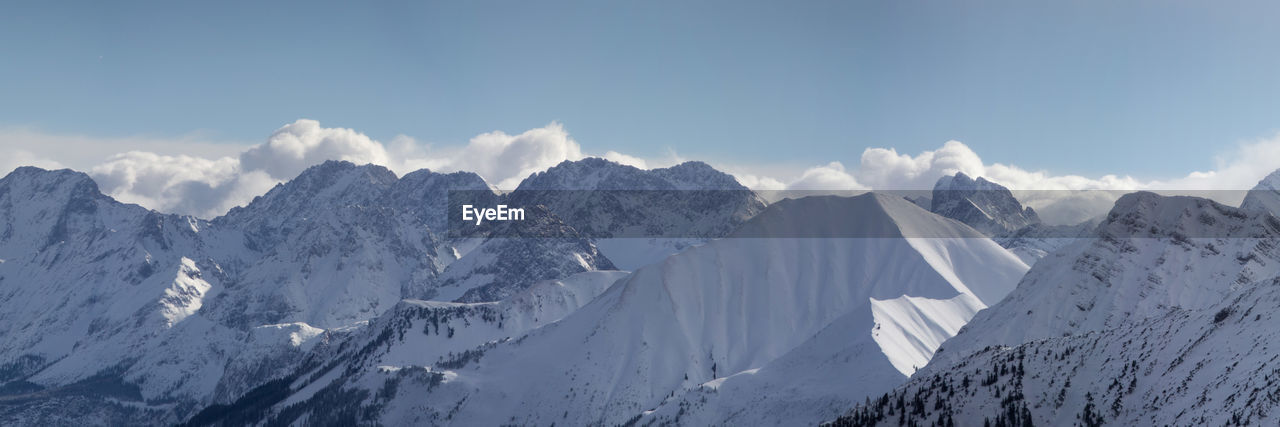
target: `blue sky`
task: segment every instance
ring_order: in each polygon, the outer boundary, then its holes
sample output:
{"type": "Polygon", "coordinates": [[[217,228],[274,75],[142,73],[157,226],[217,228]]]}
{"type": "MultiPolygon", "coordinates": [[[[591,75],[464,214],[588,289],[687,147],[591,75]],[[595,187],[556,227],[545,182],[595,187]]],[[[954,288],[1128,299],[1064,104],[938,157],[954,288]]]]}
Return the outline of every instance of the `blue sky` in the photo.
{"type": "Polygon", "coordinates": [[[587,152],[614,150],[640,156],[659,156],[670,147],[685,157],[740,163],[855,163],[866,147],[893,147],[906,154],[934,148],[951,139],[961,140],[989,162],[1014,163],[1027,169],[1093,175],[1117,172],[1156,180],[1212,167],[1212,157],[1240,141],[1273,135],[1280,127],[1280,29],[1276,4],[1237,2],[670,2],[504,2],[468,1],[425,4],[156,2],[51,5],[46,2],[6,2],[0,9],[0,125],[104,137],[204,135],[212,139],[256,143],[281,126],[303,117],[360,131],[384,142],[401,133],[425,142],[455,144],[491,129],[517,133],[559,120],[587,152]]]}

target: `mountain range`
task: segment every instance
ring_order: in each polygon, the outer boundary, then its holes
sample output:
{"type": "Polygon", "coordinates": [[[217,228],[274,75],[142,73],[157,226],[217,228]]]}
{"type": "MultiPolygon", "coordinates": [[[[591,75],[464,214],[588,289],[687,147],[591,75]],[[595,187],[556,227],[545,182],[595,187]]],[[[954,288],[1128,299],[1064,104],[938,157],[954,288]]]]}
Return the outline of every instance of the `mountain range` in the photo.
{"type": "MultiPolygon", "coordinates": [[[[387,339],[370,345],[386,346],[375,355],[339,358],[339,364],[297,372],[289,389],[298,393],[282,397],[270,408],[253,408],[282,423],[321,419],[341,423],[370,421],[386,424],[619,424],[631,421],[668,423],[821,421],[873,393],[890,389],[927,361],[934,349],[975,313],[1006,294],[1026,268],[1016,257],[969,227],[928,212],[897,197],[869,194],[852,198],[816,197],[778,202],[744,224],[738,232],[756,236],[762,231],[793,233],[802,228],[819,233],[848,232],[831,228],[853,227],[886,235],[879,239],[737,238],[732,236],[695,247],[630,273],[566,318],[519,336],[495,340],[464,353],[416,352],[437,328],[434,314],[414,316],[409,325],[376,333],[387,339]],[[867,380],[851,383],[843,376],[815,377],[812,363],[822,363],[837,372],[867,380]],[[909,239],[901,237],[929,230],[955,235],[952,239],[909,239]],[[833,220],[849,215],[866,219],[855,223],[833,220]],[[808,386],[824,392],[794,393],[808,386]],[[401,380],[402,371],[420,373],[401,380]],[[842,338],[836,346],[828,342],[833,336],[842,338]],[[343,418],[357,413],[369,418],[343,418]]],[[[451,330],[454,339],[473,340],[474,325],[451,330]]],[[[489,324],[505,325],[503,316],[490,316],[489,324]]],[[[243,410],[219,420],[237,419],[243,410]]]]}
{"type": "MultiPolygon", "coordinates": [[[[475,174],[419,171],[400,177],[380,166],[331,161],[313,167],[248,204],[212,220],[165,214],[118,202],[102,194],[87,174],[22,167],[0,180],[0,336],[0,382],[4,384],[3,420],[21,423],[101,421],[126,424],[181,421],[206,405],[228,402],[265,381],[291,371],[316,342],[340,340],[409,299],[457,299],[472,302],[494,301],[519,294],[540,281],[562,279],[580,272],[615,269],[590,240],[551,214],[518,226],[537,238],[512,238],[502,235],[449,238],[446,212],[450,191],[465,194],[479,204],[495,204],[504,199],[475,174]],[[49,411],[60,404],[83,411],[49,411]]],[[[595,170],[635,169],[612,163],[599,163],[595,170]]],[[[642,171],[657,176],[679,175],[642,171]]]]}
{"type": "Polygon", "coordinates": [[[1276,416],[1275,352],[1267,346],[1280,275],[1280,222],[1274,212],[1275,175],[1263,180],[1239,208],[1200,198],[1139,192],[1121,196],[1107,217],[1076,225],[1048,225],[1000,184],[959,174],[940,179],[927,200],[878,193],[786,199],[769,204],[731,177],[699,161],[649,171],[589,157],[533,174],[510,193],[495,192],[478,174],[421,170],[400,176],[380,166],[331,161],[316,165],[247,204],[211,220],[162,213],[114,201],[84,173],[23,167],[0,179],[0,422],[9,425],[157,424],[620,425],[962,424],[1259,424],[1276,416]],[[470,228],[451,217],[461,204],[525,207],[527,220],[470,228]]]}

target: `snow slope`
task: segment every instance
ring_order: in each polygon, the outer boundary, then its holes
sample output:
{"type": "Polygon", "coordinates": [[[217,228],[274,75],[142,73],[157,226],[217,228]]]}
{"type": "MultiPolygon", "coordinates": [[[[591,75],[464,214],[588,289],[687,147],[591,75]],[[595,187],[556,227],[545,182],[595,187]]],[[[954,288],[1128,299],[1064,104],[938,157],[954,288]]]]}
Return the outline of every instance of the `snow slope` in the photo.
{"type": "Polygon", "coordinates": [[[354,417],[362,402],[375,410],[375,415],[383,411],[398,413],[403,422],[415,424],[440,424],[444,419],[438,414],[419,411],[411,406],[405,407],[388,401],[398,389],[419,386],[431,388],[458,379],[454,366],[477,355],[477,349],[487,348],[558,320],[590,301],[629,273],[618,271],[587,271],[563,279],[540,282],[502,301],[481,303],[463,303],[405,300],[346,339],[317,346],[296,371],[284,376],[279,386],[268,384],[251,391],[229,405],[208,407],[189,422],[197,425],[221,422],[225,424],[260,423],[266,421],[289,423],[302,419],[318,424],[353,424],[364,420],[354,417]],[[264,415],[258,410],[268,407],[272,410],[264,415]]]}
{"type": "Polygon", "coordinates": [[[898,422],[899,416],[919,422],[949,417],[961,424],[975,424],[998,417],[1028,419],[1038,424],[1107,422],[1122,425],[1162,425],[1268,423],[1277,415],[1280,387],[1275,380],[1280,353],[1269,347],[1277,321],[1271,315],[1280,303],[1280,222],[1267,212],[1252,212],[1193,197],[1165,197],[1145,192],[1123,196],[1099,227],[1099,238],[1079,242],[1037,263],[1007,298],[978,315],[939,350],[939,354],[906,385],[879,401],[859,407],[843,421],[853,425],[898,422]],[[932,404],[903,412],[896,402],[917,400],[932,404]],[[891,407],[898,416],[887,415],[891,407]]]}
{"type": "Polygon", "coordinates": [[[977,316],[960,334],[943,346],[950,357],[992,345],[1014,345],[1027,341],[1108,328],[1126,321],[1165,314],[1169,308],[1198,309],[1217,303],[1231,290],[1252,282],[1280,275],[1280,256],[1275,239],[1280,223],[1268,215],[1258,215],[1201,198],[1160,196],[1153,193],[1141,192],[1122,196],[1104,222],[1099,225],[1097,239],[1083,239],[1034,265],[1006,300],[977,316]]]}
{"type": "Polygon", "coordinates": [[[526,220],[501,224],[493,230],[493,234],[464,256],[450,265],[435,281],[436,288],[430,296],[433,300],[468,302],[481,302],[501,300],[519,292],[538,281],[561,278],[584,271],[616,269],[610,260],[602,255],[594,244],[540,205],[525,208],[526,220]]]}
{"type": "Polygon", "coordinates": [[[835,421],[837,425],[895,425],[952,420],[956,425],[977,425],[1002,421],[1008,426],[1028,419],[1033,425],[1270,425],[1280,414],[1280,353],[1270,347],[1280,324],[1280,283],[1273,278],[1232,291],[1221,300],[1197,310],[1173,308],[1164,314],[1120,324],[1113,328],[1033,341],[1011,347],[989,346],[956,363],[924,372],[905,385],[835,421]]]}
{"type": "Polygon", "coordinates": [[[1100,218],[1073,225],[1059,225],[1033,224],[1003,235],[997,236],[993,238],[997,243],[1011,251],[1030,266],[1052,253],[1081,239],[1090,239],[1095,237],[1095,230],[1100,218]]]}

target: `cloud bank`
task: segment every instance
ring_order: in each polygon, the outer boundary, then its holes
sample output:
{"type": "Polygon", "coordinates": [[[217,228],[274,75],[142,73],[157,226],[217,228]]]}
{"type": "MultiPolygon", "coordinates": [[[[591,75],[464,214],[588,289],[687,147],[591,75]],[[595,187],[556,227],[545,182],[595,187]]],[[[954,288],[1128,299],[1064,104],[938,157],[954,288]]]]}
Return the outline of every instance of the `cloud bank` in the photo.
{"type": "MultiPolygon", "coordinates": [[[[409,153],[418,155],[391,167],[398,172],[416,170],[424,167],[441,171],[474,171],[492,185],[504,190],[514,189],[523,178],[533,173],[544,170],[566,160],[578,160],[585,157],[579,144],[572,139],[561,124],[554,122],[544,127],[532,129],[517,135],[509,135],[500,131],[485,133],[472,138],[465,146],[455,148],[429,149],[408,149],[409,153]]],[[[401,141],[401,150],[416,145],[409,140],[407,146],[405,141],[401,141]]]]}
{"type": "MultiPolygon", "coordinates": [[[[167,212],[190,214],[208,218],[223,214],[232,207],[244,205],[276,184],[293,178],[309,167],[327,160],[344,160],[359,164],[371,163],[386,166],[401,175],[422,168],[446,172],[460,170],[474,171],[499,188],[512,189],[529,174],[546,169],[564,160],[576,160],[584,157],[581,148],[558,122],[513,136],[499,131],[478,135],[463,146],[434,150],[402,135],[386,145],[352,129],[323,127],[318,121],[301,119],[277,129],[264,143],[242,148],[238,155],[212,158],[183,155],[164,155],[143,151],[130,151],[114,155],[89,170],[104,192],[120,200],[167,212]]],[[[643,163],[640,159],[613,153],[616,160],[643,163]]]]}
{"type": "MultiPolygon", "coordinates": [[[[155,138],[123,138],[109,139],[47,134],[25,129],[0,129],[0,171],[27,164],[48,168],[68,167],[89,171],[104,192],[120,200],[159,210],[211,218],[246,202],[313,165],[332,159],[384,165],[401,175],[422,168],[445,172],[464,170],[475,172],[499,189],[514,189],[523,178],[567,160],[577,160],[589,156],[559,122],[513,135],[498,131],[479,134],[462,145],[432,146],[401,135],[384,144],[352,129],[323,127],[318,121],[301,119],[278,128],[264,142],[255,145],[204,141],[196,135],[170,140],[155,138]]],[[[1035,207],[1048,222],[1069,223],[1107,212],[1115,197],[1106,192],[1049,192],[1024,190],[1114,190],[1121,192],[1145,189],[1172,192],[1195,190],[1241,190],[1251,188],[1259,179],[1280,167],[1280,135],[1242,143],[1216,158],[1214,168],[1167,180],[1142,180],[1126,175],[1083,176],[1027,170],[1014,165],[987,162],[961,141],[946,141],[940,148],[911,155],[889,148],[866,148],[853,169],[841,161],[809,166],[790,167],[719,164],[713,159],[701,159],[731,174],[749,188],[782,194],[843,193],[876,190],[929,190],[940,177],[960,172],[983,177],[1013,189],[1024,203],[1035,207]]],[[[684,161],[673,150],[661,158],[644,158],[613,151],[594,155],[639,168],[665,167],[684,161]]],[[[1243,194],[1225,192],[1223,203],[1238,204],[1243,194]]]]}
{"type": "Polygon", "coordinates": [[[1095,177],[1027,170],[1014,165],[984,162],[978,154],[962,142],[948,141],[939,148],[912,155],[899,153],[894,148],[868,148],[863,151],[857,169],[849,170],[841,162],[807,168],[791,179],[764,177],[747,172],[734,172],[742,183],[757,183],[756,189],[811,192],[816,191],[842,192],[861,190],[930,190],[939,178],[961,172],[974,177],[981,176],[1010,188],[1023,203],[1037,209],[1046,222],[1062,224],[1076,223],[1105,214],[1120,195],[1137,190],[1147,190],[1167,194],[1186,194],[1212,198],[1222,203],[1238,206],[1247,190],[1268,174],[1280,168],[1280,135],[1244,142],[1217,156],[1213,170],[1195,171],[1178,178],[1142,180],[1131,176],[1111,174],[1095,177]]]}

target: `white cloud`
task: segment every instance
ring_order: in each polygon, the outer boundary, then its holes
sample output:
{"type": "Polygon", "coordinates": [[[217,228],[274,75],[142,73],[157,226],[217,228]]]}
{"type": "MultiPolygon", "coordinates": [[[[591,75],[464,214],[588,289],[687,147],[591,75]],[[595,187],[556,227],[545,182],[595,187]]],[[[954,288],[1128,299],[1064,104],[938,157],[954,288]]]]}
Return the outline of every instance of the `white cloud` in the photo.
{"type": "Polygon", "coordinates": [[[781,181],[771,177],[753,174],[736,170],[726,170],[726,172],[731,174],[742,185],[757,191],[765,191],[774,192],[786,190],[787,185],[781,181]]]}
{"type": "Polygon", "coordinates": [[[1154,181],[1147,187],[1161,192],[1188,193],[1195,195],[1208,195],[1226,204],[1238,205],[1246,193],[1237,191],[1213,191],[1217,190],[1247,190],[1256,185],[1260,179],[1280,168],[1280,133],[1267,138],[1261,138],[1237,144],[1232,150],[1218,155],[1215,159],[1215,168],[1207,171],[1195,171],[1183,177],[1167,180],[1154,181]],[[1198,191],[1210,191],[1207,193],[1197,194],[1198,191]]]}
{"type": "Polygon", "coordinates": [[[900,154],[893,148],[869,148],[863,151],[859,169],[855,175],[859,181],[872,188],[884,190],[930,190],[939,178],[961,172],[971,176],[981,176],[1015,190],[1062,190],[1127,189],[1141,188],[1143,183],[1131,177],[1118,177],[1114,175],[1107,175],[1097,178],[1088,178],[1076,175],[1052,175],[1046,171],[1030,171],[1011,165],[984,163],[978,154],[961,142],[952,140],[945,143],[937,150],[925,151],[915,156],[900,154]]]}
{"type": "MultiPolygon", "coordinates": [[[[232,207],[245,204],[268,190],[275,184],[292,178],[310,166],[332,159],[363,163],[388,164],[391,158],[382,144],[354,130],[342,128],[323,128],[317,121],[302,119],[278,128],[264,143],[252,146],[233,146],[234,152],[224,156],[205,156],[182,154],[162,154],[152,151],[134,150],[112,155],[105,162],[86,168],[98,183],[103,192],[124,202],[135,203],[160,211],[190,214],[208,218],[223,214],[232,207]]],[[[91,142],[73,138],[62,138],[72,145],[81,145],[91,142]]],[[[168,145],[170,153],[176,147],[189,149],[180,142],[168,145]]],[[[158,144],[136,143],[141,146],[155,148],[158,144]]],[[[99,145],[116,146],[109,141],[99,145]]]]}
{"type": "Polygon", "coordinates": [[[958,141],[947,141],[939,150],[926,151],[916,156],[900,154],[893,148],[867,148],[862,154],[859,168],[856,175],[859,180],[870,187],[880,189],[931,189],[938,178],[958,172],[974,175],[983,175],[984,165],[976,153],[958,141]]]}
{"type": "MultiPolygon", "coordinates": [[[[95,178],[103,192],[120,200],[163,211],[213,217],[264,193],[277,183],[291,179],[310,166],[332,159],[383,165],[401,174],[424,168],[445,172],[462,170],[476,172],[498,188],[513,189],[524,177],[567,160],[577,160],[585,157],[580,146],[558,122],[513,135],[498,131],[477,135],[464,146],[437,148],[422,145],[407,136],[399,136],[384,144],[352,129],[322,127],[318,121],[301,119],[277,129],[264,143],[251,146],[202,142],[193,136],[168,141],[150,138],[97,139],[80,136],[45,134],[27,129],[0,129],[0,166],[8,170],[21,165],[34,165],[49,168],[64,167],[64,163],[50,159],[69,159],[69,167],[87,171],[95,178]],[[45,148],[39,152],[28,151],[26,147],[45,148]]],[[[652,163],[640,158],[609,151],[606,158],[643,168],[652,163]]]]}
{"type": "Polygon", "coordinates": [[[143,136],[99,138],[81,135],[49,133],[26,127],[0,127],[0,174],[19,166],[29,165],[49,169],[70,168],[90,173],[103,192],[124,201],[163,211],[189,213],[207,216],[226,211],[218,206],[231,207],[223,200],[242,200],[238,194],[256,192],[260,195],[266,188],[256,185],[236,187],[237,191],[218,186],[222,182],[232,180],[248,180],[233,167],[238,162],[234,157],[247,148],[247,144],[211,140],[198,132],[171,138],[143,136]],[[201,191],[206,185],[227,191],[226,195],[201,191]]]}
{"type": "Polygon", "coordinates": [[[602,157],[606,159],[620,164],[633,166],[642,169],[648,169],[647,163],[644,159],[620,153],[610,150],[605,153],[602,157]]]}
{"type": "MultiPolygon", "coordinates": [[[[474,171],[499,188],[511,189],[529,175],[568,160],[578,160],[588,155],[559,122],[513,135],[498,131],[480,134],[462,145],[425,145],[403,135],[384,144],[352,129],[323,127],[317,121],[302,119],[277,129],[262,144],[252,145],[209,141],[195,134],[172,139],[146,137],[106,138],[49,134],[25,128],[0,128],[0,171],[23,164],[51,168],[69,167],[90,172],[104,192],[123,201],[137,203],[157,210],[213,217],[262,194],[275,184],[292,178],[307,167],[331,159],[385,165],[400,174],[423,168],[441,171],[474,171]]],[[[1161,190],[1175,193],[1196,190],[1245,190],[1280,166],[1280,135],[1242,143],[1218,157],[1212,169],[1165,180],[1141,180],[1125,175],[1082,176],[1027,170],[1011,164],[985,163],[977,153],[959,141],[946,141],[940,148],[911,155],[889,148],[866,148],[853,169],[838,161],[812,166],[772,164],[749,166],[709,163],[729,173],[749,188],[781,194],[846,193],[870,190],[930,190],[938,178],[958,172],[984,177],[1013,189],[1025,203],[1038,209],[1048,221],[1067,223],[1105,212],[1116,194],[1031,191],[1025,190],[1161,190]]],[[[666,167],[686,160],[670,149],[660,158],[644,158],[608,150],[600,157],[641,168],[666,167]]],[[[1236,204],[1244,193],[1214,193],[1223,203],[1236,204]]]]}
{"type": "Polygon", "coordinates": [[[1150,190],[1170,194],[1188,194],[1212,198],[1226,204],[1238,205],[1245,192],[1221,190],[1249,190],[1263,177],[1280,168],[1280,134],[1273,137],[1246,142],[1218,157],[1213,170],[1192,172],[1179,178],[1141,180],[1131,176],[1110,174],[1094,177],[1067,174],[1056,175],[1046,171],[1032,171],[1013,165],[985,163],[977,153],[960,141],[948,141],[939,148],[912,155],[900,153],[892,148],[869,148],[863,151],[857,170],[848,170],[840,161],[786,172],[759,173],[755,171],[766,167],[749,168],[736,167],[727,169],[745,185],[758,190],[787,190],[780,195],[800,195],[818,193],[846,194],[869,188],[880,190],[930,190],[939,178],[961,172],[975,177],[981,176],[1010,188],[1023,203],[1037,209],[1048,223],[1073,223],[1106,213],[1119,195],[1136,190],[1150,190]]]}
{"type": "Polygon", "coordinates": [[[841,162],[832,162],[831,163],[806,169],[799,178],[787,185],[788,190],[810,191],[821,190],[861,190],[866,188],[847,172],[841,162]]]}
{"type": "Polygon", "coordinates": [[[390,159],[384,146],[361,133],[345,128],[323,128],[318,121],[304,119],[300,119],[275,131],[265,143],[255,146],[241,153],[239,157],[240,167],[246,171],[262,171],[276,178],[289,179],[297,175],[310,166],[329,160],[346,160],[358,164],[372,164],[388,165],[390,159]]]}
{"type": "Polygon", "coordinates": [[[264,171],[242,171],[238,159],[230,157],[209,159],[187,156],[166,156],[153,153],[133,151],[113,156],[106,162],[93,168],[89,172],[104,192],[123,202],[134,203],[163,211],[186,213],[208,218],[223,214],[232,207],[245,204],[268,190],[280,180],[269,175],[264,171]]]}
{"type": "Polygon", "coordinates": [[[472,138],[466,146],[459,150],[441,150],[438,154],[428,151],[428,156],[443,159],[438,169],[446,171],[462,170],[475,172],[491,184],[503,190],[514,189],[522,179],[533,173],[544,170],[566,160],[578,160],[584,157],[580,145],[570,137],[561,124],[554,122],[547,126],[526,131],[518,135],[509,135],[500,131],[485,133],[472,138]]]}
{"type": "Polygon", "coordinates": [[[0,156],[0,171],[9,171],[20,166],[35,166],[47,169],[61,169],[66,167],[61,163],[50,159],[44,158],[30,151],[17,149],[3,151],[3,156],[0,156]]]}
{"type": "Polygon", "coordinates": [[[63,167],[86,171],[108,158],[117,154],[132,151],[150,152],[165,155],[185,155],[204,158],[219,158],[227,156],[235,156],[248,147],[248,143],[232,141],[219,141],[208,138],[204,133],[195,132],[175,137],[134,136],[128,137],[96,137],[74,134],[51,133],[28,127],[0,127],[0,159],[8,159],[9,161],[0,160],[0,167],[4,167],[3,172],[9,170],[9,163],[46,167],[63,167]]]}

